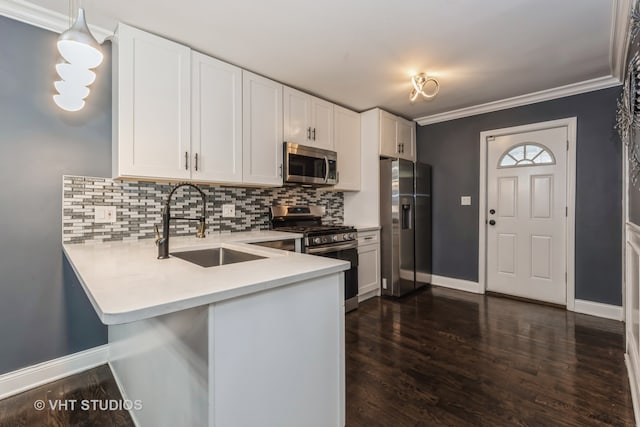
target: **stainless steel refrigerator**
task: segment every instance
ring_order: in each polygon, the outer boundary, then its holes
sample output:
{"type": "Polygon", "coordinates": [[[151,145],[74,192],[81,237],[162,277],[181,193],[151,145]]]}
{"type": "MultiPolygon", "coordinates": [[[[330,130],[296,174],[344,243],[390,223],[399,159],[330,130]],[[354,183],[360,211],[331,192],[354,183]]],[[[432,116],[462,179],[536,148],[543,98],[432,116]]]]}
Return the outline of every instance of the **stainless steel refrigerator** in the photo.
{"type": "Polygon", "coordinates": [[[380,159],[380,204],[381,234],[381,259],[382,295],[401,296],[431,282],[432,249],[431,228],[431,166],[419,163],[414,163],[400,159],[380,159]]]}

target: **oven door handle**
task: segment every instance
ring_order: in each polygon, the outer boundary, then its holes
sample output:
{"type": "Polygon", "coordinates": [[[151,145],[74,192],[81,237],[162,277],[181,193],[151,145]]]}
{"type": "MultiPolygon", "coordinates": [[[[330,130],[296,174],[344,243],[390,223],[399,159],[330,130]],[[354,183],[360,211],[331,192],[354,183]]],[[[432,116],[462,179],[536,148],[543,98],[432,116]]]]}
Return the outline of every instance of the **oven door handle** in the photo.
{"type": "Polygon", "coordinates": [[[322,254],[339,251],[340,250],[357,249],[358,245],[356,241],[355,243],[349,243],[338,245],[327,246],[323,247],[311,248],[307,248],[306,253],[311,254],[322,254]]]}

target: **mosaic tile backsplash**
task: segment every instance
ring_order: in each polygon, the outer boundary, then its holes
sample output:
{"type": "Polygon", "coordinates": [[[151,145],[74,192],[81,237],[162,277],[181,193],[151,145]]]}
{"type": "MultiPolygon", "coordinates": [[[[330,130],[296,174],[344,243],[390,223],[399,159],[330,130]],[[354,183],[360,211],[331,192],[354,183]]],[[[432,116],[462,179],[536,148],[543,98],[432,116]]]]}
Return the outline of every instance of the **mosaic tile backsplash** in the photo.
{"type": "MultiPolygon", "coordinates": [[[[111,241],[154,238],[154,224],[160,228],[162,210],[173,184],[129,181],[123,182],[110,179],[78,176],[63,176],[63,214],[62,239],[64,243],[81,243],[93,241],[111,241]],[[116,206],[116,223],[104,224],[95,223],[94,206],[116,206]]],[[[256,188],[228,187],[199,185],[207,197],[207,234],[269,229],[268,207],[275,205],[310,204],[324,206],[327,211],[322,221],[327,224],[343,224],[343,193],[300,187],[256,188]],[[222,204],[235,204],[237,215],[233,218],[222,218],[222,204]]],[[[199,217],[202,209],[200,195],[194,189],[182,188],[173,195],[171,206],[172,216],[199,217]]],[[[176,221],[171,224],[171,235],[184,235],[195,234],[197,221],[176,221]]]]}

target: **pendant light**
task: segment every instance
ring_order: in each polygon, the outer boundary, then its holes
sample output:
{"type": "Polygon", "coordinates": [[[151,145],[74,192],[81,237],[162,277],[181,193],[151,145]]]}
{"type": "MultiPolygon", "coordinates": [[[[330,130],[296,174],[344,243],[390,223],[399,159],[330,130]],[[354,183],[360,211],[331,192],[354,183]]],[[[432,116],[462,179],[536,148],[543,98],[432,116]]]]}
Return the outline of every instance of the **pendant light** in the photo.
{"type": "Polygon", "coordinates": [[[57,73],[63,80],[84,86],[89,86],[94,82],[96,78],[96,73],[88,69],[70,64],[65,61],[62,61],[56,64],[56,69],[57,73]]]}
{"type": "Polygon", "coordinates": [[[100,49],[100,45],[91,33],[86,22],[84,9],[79,7],[77,17],[75,23],[66,31],[59,36],[57,44],[58,49],[61,55],[68,63],[90,69],[94,68],[101,64],[104,56],[100,49]]]}
{"type": "Polygon", "coordinates": [[[104,56],[101,50],[100,45],[91,33],[86,22],[85,12],[83,8],[79,7],[75,22],[71,25],[73,6],[69,0],[69,8],[70,28],[58,36],[57,47],[62,59],[56,66],[56,70],[61,79],[53,83],[58,93],[52,97],[54,101],[61,109],[68,111],[80,111],[85,105],[84,99],[91,93],[88,87],[95,81],[96,75],[91,69],[97,67],[102,63],[104,56]]]}

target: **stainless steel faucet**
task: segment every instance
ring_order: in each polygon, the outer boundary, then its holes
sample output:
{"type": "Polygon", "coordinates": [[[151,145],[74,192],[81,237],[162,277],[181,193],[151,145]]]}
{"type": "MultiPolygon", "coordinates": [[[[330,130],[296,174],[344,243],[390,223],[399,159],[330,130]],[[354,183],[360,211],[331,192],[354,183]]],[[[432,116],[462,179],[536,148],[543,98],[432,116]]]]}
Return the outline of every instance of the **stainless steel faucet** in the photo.
{"type": "Polygon", "coordinates": [[[175,186],[168,195],[162,215],[162,238],[159,234],[157,225],[155,226],[156,238],[156,244],[158,247],[158,259],[165,259],[169,258],[169,229],[170,221],[175,219],[180,220],[199,221],[198,229],[196,235],[197,238],[205,238],[206,218],[206,195],[198,186],[188,183],[182,183],[175,186]],[[190,187],[198,191],[202,199],[202,216],[198,218],[180,217],[172,217],[170,211],[170,203],[173,195],[180,187],[190,187]]]}

